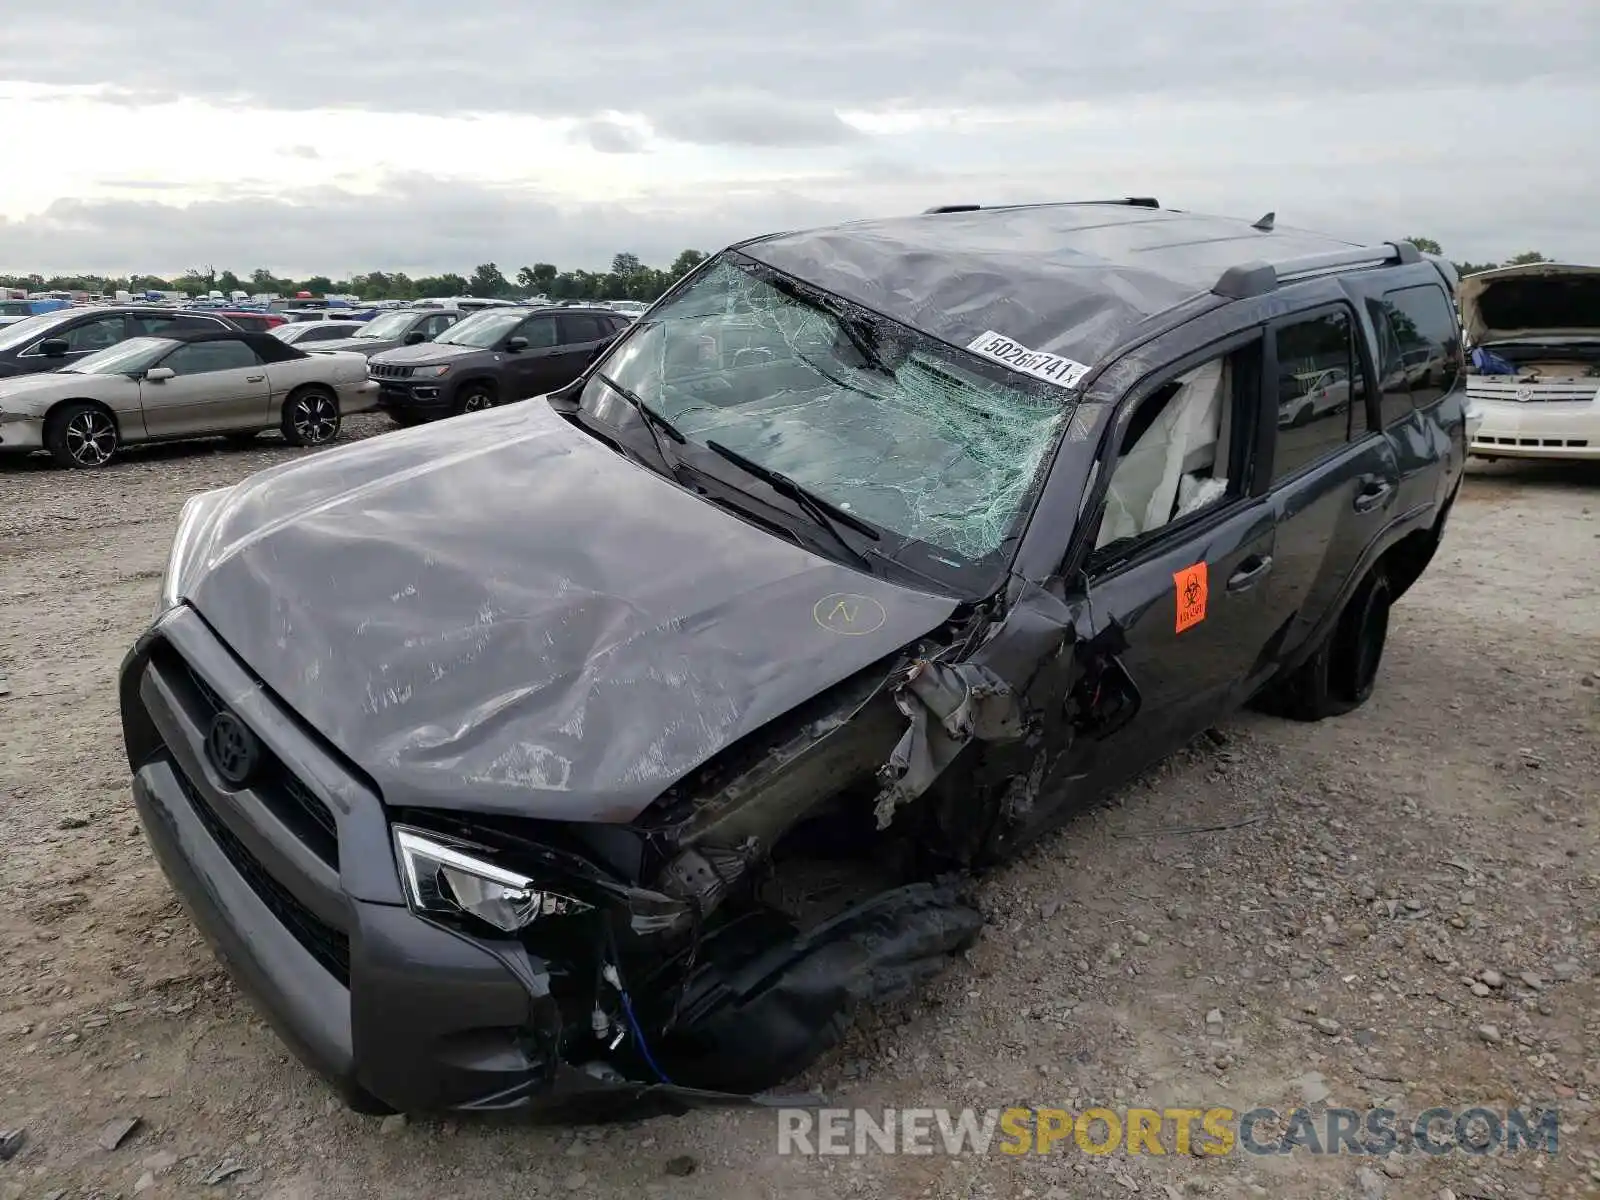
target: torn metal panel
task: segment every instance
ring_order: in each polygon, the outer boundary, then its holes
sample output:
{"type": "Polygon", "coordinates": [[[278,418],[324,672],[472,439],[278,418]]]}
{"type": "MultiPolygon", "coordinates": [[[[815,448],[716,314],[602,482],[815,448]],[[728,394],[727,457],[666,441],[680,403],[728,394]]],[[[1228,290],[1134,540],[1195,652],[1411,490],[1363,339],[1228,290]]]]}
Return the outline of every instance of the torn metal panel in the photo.
{"type": "Polygon", "coordinates": [[[896,703],[910,723],[880,774],[886,785],[874,805],[878,829],[888,828],[896,810],[926,792],[966,745],[973,741],[1010,741],[1021,737],[1025,728],[1021,706],[1010,686],[987,668],[975,662],[949,664],[929,659],[912,663],[895,695],[896,703]]]}

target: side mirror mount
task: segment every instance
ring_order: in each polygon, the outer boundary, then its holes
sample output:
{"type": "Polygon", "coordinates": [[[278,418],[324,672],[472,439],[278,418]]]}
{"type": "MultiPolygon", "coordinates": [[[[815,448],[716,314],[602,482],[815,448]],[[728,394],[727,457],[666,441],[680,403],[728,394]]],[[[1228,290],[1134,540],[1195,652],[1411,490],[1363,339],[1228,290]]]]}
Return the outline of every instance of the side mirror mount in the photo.
{"type": "Polygon", "coordinates": [[[517,336],[507,340],[504,347],[505,351],[509,353],[519,353],[527,349],[529,345],[527,337],[517,336]]]}
{"type": "Polygon", "coordinates": [[[408,345],[414,345],[423,343],[427,340],[425,333],[421,330],[412,330],[405,335],[403,339],[403,344],[408,345]]]}
{"type": "Polygon", "coordinates": [[[143,378],[144,382],[159,383],[175,378],[176,373],[172,368],[164,367],[153,367],[144,372],[143,378]]]}
{"type": "Polygon", "coordinates": [[[52,358],[58,358],[63,357],[69,352],[70,348],[68,341],[61,338],[48,338],[41,342],[39,348],[42,355],[52,358]]]}

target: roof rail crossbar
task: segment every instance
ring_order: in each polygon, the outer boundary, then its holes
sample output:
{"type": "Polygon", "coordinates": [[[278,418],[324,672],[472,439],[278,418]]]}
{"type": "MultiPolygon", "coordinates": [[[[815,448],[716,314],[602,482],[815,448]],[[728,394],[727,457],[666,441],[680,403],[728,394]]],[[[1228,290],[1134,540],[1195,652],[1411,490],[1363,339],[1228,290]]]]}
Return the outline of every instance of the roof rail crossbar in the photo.
{"type": "Polygon", "coordinates": [[[1223,272],[1212,289],[1213,294],[1233,299],[1241,299],[1269,293],[1285,282],[1348,267],[1394,263],[1407,264],[1421,261],[1421,255],[1410,242],[1401,241],[1305,256],[1273,264],[1253,262],[1236,265],[1223,272]]]}

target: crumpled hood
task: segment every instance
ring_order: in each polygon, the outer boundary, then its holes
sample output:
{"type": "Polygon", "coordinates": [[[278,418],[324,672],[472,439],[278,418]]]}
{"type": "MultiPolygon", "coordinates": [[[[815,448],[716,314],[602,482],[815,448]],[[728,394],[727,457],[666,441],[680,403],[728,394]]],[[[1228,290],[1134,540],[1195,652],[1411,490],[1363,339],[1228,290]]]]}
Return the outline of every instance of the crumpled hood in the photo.
{"type": "Polygon", "coordinates": [[[1471,344],[1567,337],[1600,338],[1600,267],[1551,263],[1539,263],[1497,269],[1466,276],[1459,282],[1458,294],[1464,333],[1471,344]]]}
{"type": "Polygon", "coordinates": [[[373,778],[388,803],[615,822],[633,819],[668,786],[730,744],[817,693],[939,626],[957,602],[903,588],[845,568],[760,530],[622,458],[534,401],[347,446],[264,472],[240,484],[197,538],[182,577],[184,596],[275,694],[373,778]]]}

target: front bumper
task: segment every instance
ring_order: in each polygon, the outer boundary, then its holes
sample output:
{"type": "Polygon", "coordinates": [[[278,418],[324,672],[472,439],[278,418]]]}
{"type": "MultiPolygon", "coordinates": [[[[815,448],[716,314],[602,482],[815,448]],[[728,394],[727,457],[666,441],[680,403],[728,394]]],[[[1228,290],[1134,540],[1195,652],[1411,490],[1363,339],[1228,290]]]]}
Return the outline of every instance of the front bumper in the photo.
{"type": "Polygon", "coordinates": [[[1470,452],[1477,455],[1576,459],[1600,459],[1600,403],[1584,401],[1515,402],[1473,398],[1469,404],[1470,452]]]}
{"type": "Polygon", "coordinates": [[[454,397],[454,381],[446,377],[430,381],[380,379],[372,381],[376,390],[375,407],[381,411],[420,417],[444,416],[450,412],[454,397]]]}
{"type": "Polygon", "coordinates": [[[386,814],[377,796],[265,693],[191,609],[179,608],[164,616],[126,659],[120,676],[124,731],[134,769],[133,794],[141,820],[160,865],[225,968],[297,1055],[359,1109],[409,1111],[523,1106],[563,1089],[597,1088],[599,1081],[542,1051],[559,1039],[561,1015],[548,991],[538,995],[543,966],[516,941],[473,938],[417,918],[403,902],[386,814]],[[268,751],[256,780],[243,789],[226,788],[202,749],[211,716],[225,705],[254,731],[268,751]]]}
{"type": "Polygon", "coordinates": [[[44,417],[12,413],[0,412],[0,452],[13,450],[26,451],[43,449],[44,444],[44,417]]]}

